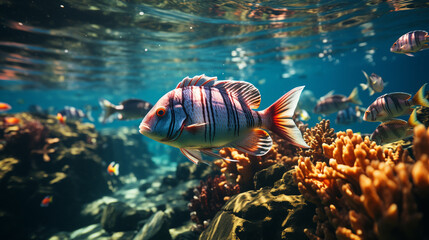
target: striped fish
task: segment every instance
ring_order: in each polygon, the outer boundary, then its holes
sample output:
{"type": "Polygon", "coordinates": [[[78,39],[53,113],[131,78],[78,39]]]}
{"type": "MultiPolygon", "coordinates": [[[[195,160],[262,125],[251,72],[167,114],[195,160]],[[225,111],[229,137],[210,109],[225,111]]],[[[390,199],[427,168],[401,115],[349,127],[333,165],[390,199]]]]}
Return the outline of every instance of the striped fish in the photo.
{"type": "Polygon", "coordinates": [[[261,97],[258,89],[250,83],[242,81],[218,81],[216,77],[209,77],[202,75],[191,78],[186,77],[178,84],[176,88],[163,96],[145,116],[140,125],[140,133],[150,138],[171,146],[179,148],[186,157],[195,163],[203,162],[202,153],[214,157],[220,157],[217,151],[223,147],[233,147],[244,152],[258,156],[264,155],[271,149],[272,139],[264,129],[268,129],[279,135],[298,147],[308,148],[292,118],[301,93],[304,87],[298,87],[291,90],[264,111],[253,111],[260,106],[261,97]]]}
{"type": "Polygon", "coordinates": [[[413,111],[412,107],[419,105],[429,107],[429,101],[425,98],[426,88],[427,83],[425,83],[416,94],[412,99],[411,95],[407,93],[392,93],[383,95],[377,98],[366,110],[364,115],[363,120],[371,122],[384,121],[400,116],[404,115],[409,114],[413,111]]]}
{"type": "Polygon", "coordinates": [[[370,138],[371,140],[376,142],[378,145],[382,145],[394,142],[409,137],[413,135],[413,127],[417,126],[417,125],[421,124],[417,119],[416,109],[415,108],[409,118],[408,122],[400,119],[394,119],[380,124],[371,135],[370,138]]]}
{"type": "Polygon", "coordinates": [[[398,53],[407,54],[405,55],[413,57],[415,55],[411,54],[411,53],[427,49],[429,48],[429,36],[428,32],[420,30],[415,30],[417,31],[411,31],[403,35],[394,43],[390,49],[391,52],[398,53]]]}
{"type": "Polygon", "coordinates": [[[60,110],[58,113],[60,114],[68,120],[80,121],[81,120],[84,118],[88,118],[88,120],[93,121],[95,120],[93,119],[90,111],[89,110],[86,114],[83,110],[70,106],[65,106],[64,109],[60,110]]]}
{"type": "Polygon", "coordinates": [[[345,109],[350,106],[349,105],[350,103],[354,103],[359,105],[363,104],[359,98],[358,93],[358,87],[354,88],[349,97],[347,97],[343,95],[334,95],[328,94],[328,95],[321,98],[318,102],[314,109],[314,113],[319,114],[328,115],[335,112],[345,109]]]}
{"type": "Polygon", "coordinates": [[[338,124],[344,125],[351,124],[362,121],[362,116],[361,112],[365,111],[365,109],[362,109],[358,106],[354,106],[356,107],[349,107],[345,109],[338,112],[336,118],[335,123],[338,124]]]}

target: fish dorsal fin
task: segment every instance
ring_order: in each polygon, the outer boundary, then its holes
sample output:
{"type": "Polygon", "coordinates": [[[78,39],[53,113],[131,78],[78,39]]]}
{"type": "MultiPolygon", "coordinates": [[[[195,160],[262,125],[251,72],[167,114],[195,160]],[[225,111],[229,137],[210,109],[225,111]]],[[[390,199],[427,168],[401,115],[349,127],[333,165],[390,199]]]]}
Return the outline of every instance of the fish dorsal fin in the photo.
{"type": "Polygon", "coordinates": [[[195,76],[192,78],[186,77],[177,85],[176,89],[179,88],[181,88],[189,86],[212,86],[216,83],[217,77],[209,77],[203,74],[202,75],[196,76],[195,76]]]}
{"type": "Polygon", "coordinates": [[[407,100],[411,98],[411,95],[407,93],[397,92],[395,93],[386,94],[390,97],[396,98],[398,99],[407,100]]]}
{"type": "Polygon", "coordinates": [[[243,81],[223,80],[224,81],[219,81],[213,86],[221,90],[224,89],[228,91],[229,93],[233,94],[244,101],[251,109],[256,109],[259,107],[261,100],[261,96],[259,90],[252,84],[248,82],[243,81]]]}
{"type": "Polygon", "coordinates": [[[246,104],[252,109],[256,109],[259,107],[261,100],[261,96],[258,89],[252,84],[248,82],[242,81],[235,81],[229,80],[217,81],[217,77],[209,77],[204,75],[195,76],[192,78],[186,77],[178,84],[176,88],[181,88],[189,86],[202,86],[215,87],[222,90],[223,89],[235,95],[239,98],[243,99],[246,104]]]}
{"type": "Polygon", "coordinates": [[[383,126],[387,125],[398,124],[403,125],[407,124],[407,121],[405,121],[401,119],[393,119],[391,120],[390,120],[386,122],[381,123],[379,126],[383,126]]]}
{"type": "Polygon", "coordinates": [[[332,96],[333,96],[334,92],[334,90],[329,91],[327,94],[323,95],[325,96],[320,97],[320,101],[332,96]]]}
{"type": "Polygon", "coordinates": [[[271,149],[272,145],[272,140],[268,133],[265,131],[261,129],[253,129],[250,133],[239,140],[234,142],[230,144],[230,146],[246,153],[257,156],[262,156],[266,154],[271,149]]]}

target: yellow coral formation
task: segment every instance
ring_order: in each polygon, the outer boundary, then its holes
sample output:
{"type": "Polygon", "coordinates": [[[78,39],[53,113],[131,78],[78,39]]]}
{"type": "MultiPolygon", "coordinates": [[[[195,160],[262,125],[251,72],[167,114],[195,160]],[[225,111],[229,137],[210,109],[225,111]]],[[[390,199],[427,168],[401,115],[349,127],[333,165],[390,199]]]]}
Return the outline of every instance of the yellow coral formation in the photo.
{"type": "Polygon", "coordinates": [[[307,230],[306,234],[312,239],[418,239],[421,233],[422,219],[424,215],[421,211],[415,194],[415,190],[427,198],[429,191],[429,166],[428,162],[429,142],[429,131],[420,126],[415,129],[414,152],[417,160],[415,164],[399,146],[395,151],[381,148],[367,138],[363,139],[359,134],[354,134],[351,130],[337,133],[337,139],[331,145],[323,144],[324,156],[329,159],[329,163],[318,161],[314,163],[307,157],[300,157],[296,170],[295,177],[300,191],[306,199],[316,204],[318,208],[314,219],[318,224],[315,234],[307,230]]]}
{"type": "Polygon", "coordinates": [[[308,128],[304,131],[303,137],[305,141],[310,147],[309,149],[301,149],[299,153],[301,156],[310,157],[310,158],[320,160],[324,158],[322,144],[331,144],[335,139],[335,134],[334,129],[330,128],[330,121],[323,119],[320,123],[316,124],[316,126],[310,129],[308,128]]]}

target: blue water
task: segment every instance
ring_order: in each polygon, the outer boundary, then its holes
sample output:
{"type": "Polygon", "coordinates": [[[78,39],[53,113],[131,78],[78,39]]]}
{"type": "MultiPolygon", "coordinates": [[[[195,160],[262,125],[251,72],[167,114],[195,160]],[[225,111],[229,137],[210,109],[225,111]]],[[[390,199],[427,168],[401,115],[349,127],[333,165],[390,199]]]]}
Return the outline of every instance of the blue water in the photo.
{"type": "MultiPolygon", "coordinates": [[[[130,98],[139,98],[154,103],[165,93],[174,88],[183,77],[204,74],[222,79],[232,79],[249,81],[259,88],[262,96],[261,110],[292,88],[303,85],[318,98],[333,90],[339,94],[348,95],[353,88],[366,81],[361,72],[376,73],[389,83],[383,93],[402,91],[413,94],[427,81],[429,51],[418,52],[412,57],[392,53],[388,50],[395,40],[406,32],[419,29],[429,31],[429,4],[425,1],[264,1],[257,4],[252,1],[238,1],[226,3],[222,1],[88,1],[66,0],[42,3],[35,1],[12,1],[0,3],[0,101],[10,103],[13,108],[10,112],[27,111],[29,105],[37,104],[45,108],[61,109],[66,105],[82,108],[88,105],[93,106],[95,117],[102,112],[97,107],[99,98],[103,97],[114,103],[130,98]]],[[[345,126],[331,125],[337,130],[353,129],[358,132],[372,133],[378,123],[363,122],[345,126]]],[[[140,120],[103,124],[95,122],[96,128],[127,126],[138,127],[140,120]]],[[[364,109],[381,94],[371,96],[359,89],[364,109]]],[[[310,127],[319,121],[317,115],[311,114],[310,127]]],[[[321,118],[335,119],[335,114],[321,118]]]]}

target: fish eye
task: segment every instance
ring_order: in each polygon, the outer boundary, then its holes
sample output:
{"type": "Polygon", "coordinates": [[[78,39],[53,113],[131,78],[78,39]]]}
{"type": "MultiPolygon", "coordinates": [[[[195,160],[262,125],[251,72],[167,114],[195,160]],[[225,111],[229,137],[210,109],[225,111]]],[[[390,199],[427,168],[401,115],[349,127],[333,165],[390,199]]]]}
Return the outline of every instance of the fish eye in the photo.
{"type": "Polygon", "coordinates": [[[166,111],[165,107],[159,107],[156,111],[156,115],[159,117],[161,117],[165,115],[166,111]]]}

